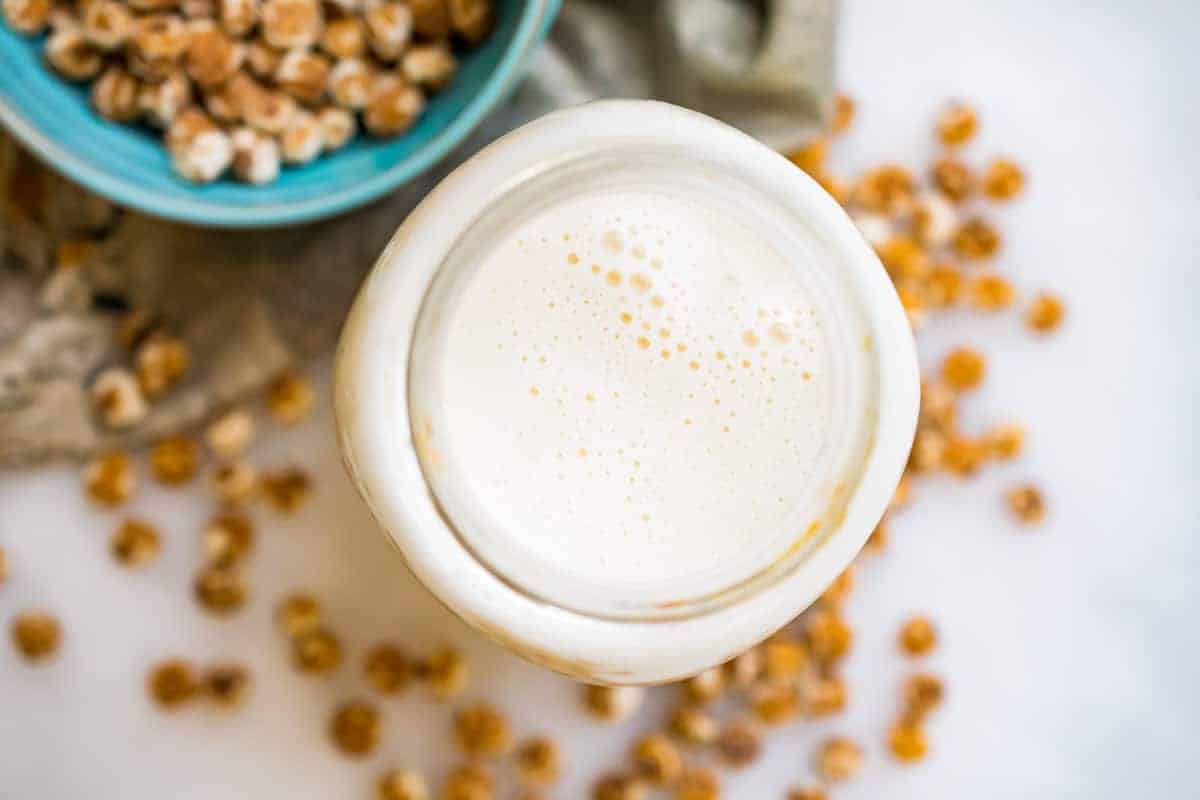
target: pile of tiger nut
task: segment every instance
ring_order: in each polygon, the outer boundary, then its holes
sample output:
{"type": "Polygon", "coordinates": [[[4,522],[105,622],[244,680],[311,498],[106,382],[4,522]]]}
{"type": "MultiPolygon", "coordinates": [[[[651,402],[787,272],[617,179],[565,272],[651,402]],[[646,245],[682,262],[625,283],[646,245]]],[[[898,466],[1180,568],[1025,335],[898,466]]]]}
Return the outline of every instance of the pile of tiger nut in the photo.
{"type": "Polygon", "coordinates": [[[211,182],[231,171],[238,180],[255,185],[274,182],[282,164],[301,165],[346,145],[362,127],[374,137],[395,137],[407,131],[426,108],[426,96],[448,87],[458,68],[455,46],[477,47],[490,33],[494,22],[492,0],[71,0],[2,0],[3,16],[9,27],[28,36],[45,33],[45,60],[56,73],[73,82],[91,81],[91,103],[101,116],[119,122],[140,122],[161,131],[175,171],[190,182],[211,182]]]}

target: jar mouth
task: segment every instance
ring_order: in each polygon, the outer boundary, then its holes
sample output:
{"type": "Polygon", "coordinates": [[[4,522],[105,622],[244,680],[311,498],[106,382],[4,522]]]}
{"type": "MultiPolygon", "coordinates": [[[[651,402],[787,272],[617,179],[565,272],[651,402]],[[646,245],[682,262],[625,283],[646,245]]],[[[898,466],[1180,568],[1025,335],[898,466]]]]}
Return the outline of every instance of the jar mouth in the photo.
{"type": "Polygon", "coordinates": [[[364,285],[343,330],[334,378],[336,415],[345,464],[368,506],[416,576],[461,618],[527,658],[581,679],[615,684],[673,680],[728,659],[766,637],[800,613],[856,555],[884,511],[906,463],[916,422],[919,380],[911,331],[887,274],[842,209],[810,178],[753,139],[708,117],[655,101],[602,101],[550,114],[497,140],[445,178],[405,220],[364,285]],[[845,341],[864,369],[862,406],[846,414],[850,457],[831,477],[828,503],[810,503],[811,517],[789,530],[790,542],[772,541],[773,553],[752,559],[732,577],[673,596],[647,591],[627,603],[577,594],[578,581],[562,592],[544,581],[520,580],[526,573],[502,562],[504,548],[483,546],[459,507],[444,503],[447,494],[427,472],[428,421],[436,435],[449,429],[437,427],[436,371],[426,373],[438,344],[436,317],[438,284],[453,288],[457,253],[468,253],[474,236],[487,245],[489,218],[506,208],[537,207],[520,199],[525,191],[552,193],[556,181],[590,172],[602,177],[613,156],[650,177],[665,163],[673,175],[694,174],[697,163],[727,187],[762,197],[740,211],[807,225],[805,237],[818,260],[836,274],[847,302],[832,304],[861,323],[862,337],[853,339],[854,324],[847,323],[845,341]]]}
{"type": "MultiPolygon", "coordinates": [[[[791,574],[836,527],[870,453],[879,381],[864,309],[843,273],[840,259],[808,221],[717,159],[667,146],[618,144],[569,156],[521,177],[466,226],[441,261],[422,301],[408,358],[408,410],[423,478],[450,536],[500,581],[530,597],[577,614],[613,620],[662,620],[704,615],[791,574]],[[746,237],[728,265],[687,249],[655,214],[702,227],[727,224],[724,237],[746,237]],[[724,291],[730,285],[765,280],[756,261],[777,259],[793,290],[785,301],[776,285],[724,291]],[[756,343],[749,347],[714,319],[732,314],[756,343]],[[675,299],[718,288],[717,301],[682,309],[675,299]],[[600,227],[623,242],[610,248],[601,240],[597,207],[621,208],[600,227]],[[672,404],[687,418],[676,434],[647,435],[674,422],[672,404]],[[503,264],[503,248],[523,261],[546,260],[533,270],[503,264]],[[512,269],[536,283],[519,289],[517,279],[486,272],[512,269]],[[678,336],[685,310],[699,328],[678,336]],[[632,223],[639,201],[656,211],[632,223]],[[755,296],[743,313],[732,304],[735,297],[755,296]],[[718,467],[736,476],[718,480],[718,467]],[[578,312],[561,322],[572,302],[578,312]]],[[[694,228],[703,250],[722,247],[721,235],[694,228]]]]}

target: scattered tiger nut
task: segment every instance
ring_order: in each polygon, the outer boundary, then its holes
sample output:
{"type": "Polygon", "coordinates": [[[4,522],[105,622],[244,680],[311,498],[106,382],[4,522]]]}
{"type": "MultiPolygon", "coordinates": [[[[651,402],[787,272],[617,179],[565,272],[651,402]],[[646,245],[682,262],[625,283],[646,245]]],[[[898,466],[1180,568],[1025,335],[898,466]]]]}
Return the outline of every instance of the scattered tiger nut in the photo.
{"type": "Polygon", "coordinates": [[[441,800],[494,800],[495,781],[491,772],[485,765],[477,763],[468,763],[454,767],[447,775],[440,794],[441,800]]]}
{"type": "Polygon", "coordinates": [[[892,726],[889,732],[888,745],[893,755],[900,761],[909,762],[917,761],[923,758],[927,752],[928,746],[923,728],[902,721],[892,726]]]}
{"type": "Polygon", "coordinates": [[[277,136],[285,132],[299,110],[295,98],[280,91],[265,89],[250,78],[246,78],[244,83],[237,79],[229,88],[239,93],[241,116],[248,124],[260,131],[277,136]]]}
{"type": "Polygon", "coordinates": [[[902,696],[905,716],[917,722],[921,721],[927,714],[940,706],[944,696],[944,689],[941,679],[934,675],[926,673],[917,673],[910,676],[903,685],[902,696]]]}
{"type": "Polygon", "coordinates": [[[694,703],[705,704],[717,699],[724,693],[726,685],[726,678],[725,671],[720,667],[715,667],[704,670],[683,682],[683,689],[688,699],[694,703]]]}
{"type": "Polygon", "coordinates": [[[284,55],[285,51],[270,45],[260,37],[247,43],[246,65],[250,72],[259,79],[269,79],[273,75],[284,55]]]}
{"type": "Polygon", "coordinates": [[[189,662],[179,659],[170,659],[154,666],[147,677],[147,687],[152,698],[158,705],[167,710],[176,710],[193,699],[201,688],[193,666],[189,662]]]}
{"type": "Polygon", "coordinates": [[[103,506],[114,507],[126,502],[136,488],[136,477],[131,460],[127,454],[120,452],[111,452],[97,456],[84,468],[83,477],[86,494],[94,502],[103,506]]]}
{"type": "Polygon", "coordinates": [[[1028,327],[1036,333],[1043,334],[1049,333],[1056,329],[1060,326],[1065,315],[1065,307],[1063,303],[1057,296],[1047,293],[1041,293],[1034,298],[1027,310],[1025,320],[1028,327]]]}
{"type": "Polygon", "coordinates": [[[13,642],[20,654],[31,663],[45,662],[56,653],[61,643],[62,633],[60,624],[56,617],[46,612],[38,611],[27,611],[17,614],[13,619],[11,625],[11,634],[13,642]]]}
{"type": "Polygon", "coordinates": [[[124,0],[131,8],[140,13],[146,13],[158,11],[163,11],[177,8],[180,4],[180,0],[124,0]]]}
{"type": "Polygon", "coordinates": [[[364,673],[370,685],[383,695],[394,695],[400,693],[407,687],[411,670],[409,662],[404,652],[397,646],[385,643],[376,646],[367,654],[364,666],[364,673]]]}
{"type": "Polygon", "coordinates": [[[827,738],[817,750],[815,767],[818,773],[827,781],[841,781],[854,777],[862,769],[863,753],[860,747],[850,739],[839,736],[827,738]]]}
{"type": "Polygon", "coordinates": [[[850,128],[855,116],[856,108],[855,100],[844,93],[838,93],[834,99],[834,106],[830,124],[830,130],[832,134],[837,135],[843,133],[850,128]]]}
{"type": "Polygon", "coordinates": [[[179,5],[179,9],[183,16],[189,20],[210,20],[215,19],[217,13],[216,0],[180,0],[179,5]]]}
{"type": "Polygon", "coordinates": [[[446,0],[407,0],[407,5],[411,9],[413,17],[413,29],[419,35],[427,39],[444,39],[450,35],[452,29],[449,9],[446,0]]]}
{"type": "Polygon", "coordinates": [[[342,650],[340,641],[331,631],[321,628],[295,636],[292,640],[292,661],[296,668],[303,672],[318,674],[326,674],[335,670],[340,666],[342,659],[342,650]]]}
{"type": "Polygon", "coordinates": [[[592,800],[644,800],[648,797],[649,789],[645,782],[635,776],[622,773],[613,773],[599,777],[593,786],[591,796],[592,800]]]}
{"type": "Polygon", "coordinates": [[[992,257],[1000,250],[1001,240],[999,233],[985,220],[978,216],[968,218],[959,227],[952,240],[953,249],[961,258],[969,260],[984,260],[992,257]]]}
{"type": "Polygon", "coordinates": [[[235,82],[231,81],[219,87],[213,87],[201,93],[204,108],[212,120],[222,126],[234,126],[242,121],[242,95],[238,92],[235,82]]]}
{"type": "Polygon", "coordinates": [[[427,659],[417,665],[417,674],[429,687],[436,698],[440,700],[447,700],[459,696],[466,688],[470,675],[468,664],[457,650],[451,647],[440,647],[427,659]]]}
{"type": "Polygon", "coordinates": [[[153,83],[142,83],[138,98],[138,107],[143,119],[152,126],[167,129],[184,108],[190,105],[192,97],[192,88],[190,80],[181,68],[172,71],[160,81],[153,83]]]}
{"type": "Polygon", "coordinates": [[[130,71],[144,80],[154,81],[163,79],[179,64],[188,47],[189,33],[183,20],[175,14],[157,14],[140,18],[136,23],[125,50],[130,71]]]}
{"type": "Polygon", "coordinates": [[[99,114],[107,119],[120,122],[127,122],[136,119],[139,113],[138,102],[140,83],[137,78],[119,66],[114,65],[106,69],[91,86],[91,103],[99,114]]]}
{"type": "Polygon", "coordinates": [[[367,39],[372,52],[380,59],[386,62],[395,61],[404,51],[411,39],[413,27],[413,14],[408,6],[399,2],[383,2],[368,9],[363,16],[367,31],[367,39]]]}
{"type": "Polygon", "coordinates": [[[373,81],[368,101],[364,112],[364,125],[371,134],[378,137],[396,136],[410,128],[425,107],[425,97],[419,89],[389,75],[390,80],[378,80],[373,81]]]}
{"type": "Polygon", "coordinates": [[[281,91],[265,89],[247,77],[245,83],[235,81],[230,88],[241,92],[241,115],[246,124],[277,137],[285,131],[299,109],[294,98],[281,91]]]}
{"type": "MultiPolygon", "coordinates": [[[[163,395],[186,375],[191,363],[190,351],[183,340],[164,331],[156,331],[145,338],[134,353],[134,365],[141,389],[147,398],[156,399],[163,395]]],[[[212,134],[225,135],[201,112],[197,112],[200,116],[180,115],[168,132],[169,149],[183,153],[205,136],[212,134]]]]}
{"type": "Polygon", "coordinates": [[[104,427],[111,430],[124,430],[134,427],[144,420],[148,411],[148,406],[135,375],[130,371],[122,367],[109,367],[100,372],[92,382],[89,390],[92,406],[99,420],[104,427]]]}
{"type": "Polygon", "coordinates": [[[373,78],[372,73],[365,61],[351,58],[339,61],[330,72],[329,81],[329,89],[331,97],[340,107],[354,111],[364,108],[368,101],[373,78]]]}
{"type": "Polygon", "coordinates": [[[669,720],[669,731],[685,743],[693,745],[705,745],[713,743],[720,734],[720,726],[716,719],[704,711],[684,704],[675,710],[669,720]]]}
{"type": "Polygon", "coordinates": [[[367,28],[361,17],[355,16],[348,16],[332,20],[325,27],[320,42],[321,49],[335,59],[361,58],[367,52],[367,28]]]}
{"type": "Polygon", "coordinates": [[[1007,278],[992,272],[986,272],[976,276],[970,283],[970,298],[974,307],[981,311],[992,312],[1004,309],[1012,305],[1016,298],[1016,291],[1012,284],[1007,278]]]}
{"type": "Polygon", "coordinates": [[[113,51],[121,47],[127,42],[135,27],[135,18],[127,6],[117,0],[93,0],[82,7],[81,25],[84,35],[93,46],[103,51],[113,51]]]}
{"type": "Polygon", "coordinates": [[[279,604],[276,611],[276,622],[282,632],[288,637],[293,639],[316,631],[321,621],[321,611],[319,603],[310,595],[303,593],[294,593],[283,599],[279,604]]]}
{"type": "Polygon", "coordinates": [[[286,163],[295,165],[309,163],[319,155],[324,143],[324,134],[317,116],[305,110],[297,110],[291,116],[279,139],[281,159],[286,163]]]}
{"type": "Polygon", "coordinates": [[[843,680],[836,675],[815,677],[802,683],[802,694],[803,710],[812,717],[823,717],[838,713],[845,709],[847,701],[847,687],[843,680]]]}
{"type": "Polygon", "coordinates": [[[892,215],[898,215],[908,211],[915,194],[915,182],[911,173],[905,167],[895,164],[884,164],[865,173],[855,185],[852,194],[854,203],[869,211],[892,215]]]}
{"type": "Polygon", "coordinates": [[[260,185],[272,182],[276,179],[280,171],[281,159],[278,142],[274,138],[249,127],[243,127],[234,130],[230,135],[233,148],[233,173],[241,181],[254,185],[260,185]]]}
{"type": "Polygon", "coordinates": [[[492,0],[446,0],[452,29],[460,36],[470,44],[479,44],[490,32],[494,23],[494,14],[492,0]]]}
{"type": "Polygon", "coordinates": [[[767,642],[763,647],[765,675],[768,681],[779,682],[791,681],[799,677],[808,665],[809,661],[809,653],[805,646],[802,642],[790,639],[774,639],[767,642]]]}
{"type": "Polygon", "coordinates": [[[204,432],[205,444],[214,454],[223,458],[234,458],[243,454],[253,440],[255,432],[254,418],[248,410],[242,407],[236,407],[228,410],[210,422],[204,432]]]}
{"type": "Polygon", "coordinates": [[[415,770],[407,769],[392,769],[380,776],[376,783],[375,800],[430,800],[431,795],[426,781],[423,775],[415,770]]]}
{"type": "Polygon", "coordinates": [[[925,655],[931,652],[936,648],[938,640],[937,630],[930,619],[924,616],[914,616],[905,621],[900,630],[898,638],[901,650],[907,655],[915,657],[925,655]]]}
{"type": "Polygon", "coordinates": [[[1007,423],[998,425],[986,431],[983,437],[984,446],[989,456],[1001,460],[1010,460],[1015,458],[1022,452],[1025,434],[1025,430],[1020,424],[1007,423]]]}
{"type": "Polygon", "coordinates": [[[123,521],[110,538],[110,551],[114,559],[123,566],[134,567],[147,563],[155,558],[161,550],[160,536],[156,528],[149,523],[142,520],[132,518],[123,521]]]}
{"type": "Polygon", "coordinates": [[[283,92],[264,88],[248,76],[240,75],[231,80],[230,88],[237,96],[242,119],[251,126],[267,134],[280,136],[287,129],[298,109],[295,99],[283,92]]]}
{"type": "Polygon", "coordinates": [[[258,22],[260,5],[258,0],[219,0],[218,9],[218,16],[222,29],[231,36],[238,37],[246,37],[258,22]]]}
{"type": "Polygon", "coordinates": [[[757,719],[766,724],[773,726],[783,724],[792,720],[800,713],[800,696],[798,688],[793,684],[764,683],[753,690],[750,695],[750,707],[757,719]]]}
{"type": "Polygon", "coordinates": [[[975,176],[965,162],[951,154],[941,157],[935,161],[931,168],[930,177],[936,189],[951,202],[957,204],[961,203],[967,199],[974,193],[976,186],[975,176]]]}
{"type": "Polygon", "coordinates": [[[742,718],[736,718],[724,726],[716,741],[717,751],[725,763],[734,768],[741,768],[756,760],[761,752],[762,738],[758,728],[749,720],[742,718]]]}
{"type": "Polygon", "coordinates": [[[457,68],[457,61],[449,47],[442,43],[416,45],[410,48],[403,54],[401,62],[401,72],[408,82],[431,92],[439,91],[447,86],[454,78],[457,68]]]}
{"type": "Polygon", "coordinates": [[[327,91],[331,64],[326,56],[309,50],[297,48],[287,52],[279,64],[274,75],[276,86],[306,105],[318,105],[324,98],[327,91]]]}
{"type": "Polygon", "coordinates": [[[194,596],[202,608],[218,616],[228,616],[238,611],[245,604],[247,588],[240,574],[235,569],[215,567],[206,567],[197,574],[193,586],[194,596]]]}
{"type": "Polygon", "coordinates": [[[3,0],[2,8],[4,19],[7,25],[17,32],[27,35],[33,35],[41,33],[46,28],[50,21],[51,13],[54,3],[50,0],[3,0]]]}
{"type": "Polygon", "coordinates": [[[536,787],[545,786],[553,783],[558,779],[561,769],[561,757],[559,748],[553,740],[543,737],[533,737],[522,742],[515,753],[514,764],[519,779],[525,786],[536,787]]]}
{"type": "Polygon", "coordinates": [[[365,700],[355,700],[342,704],[334,713],[330,723],[330,735],[335,745],[344,755],[354,758],[364,758],[375,750],[378,744],[380,735],[380,716],[374,706],[365,700]]]}
{"type": "Polygon", "coordinates": [[[763,651],[761,647],[754,647],[737,656],[725,665],[732,685],[740,689],[748,689],[757,682],[764,668],[764,662],[763,651]]]}
{"type": "Polygon", "coordinates": [[[936,130],[938,138],[947,146],[958,146],[964,144],[974,136],[978,127],[978,119],[976,113],[972,108],[961,102],[955,102],[948,105],[939,115],[936,122],[936,130]]]}
{"type": "Polygon", "coordinates": [[[235,664],[214,665],[205,671],[201,681],[201,687],[204,697],[221,708],[232,709],[242,704],[250,686],[250,674],[243,666],[235,664]]]}
{"type": "Polygon", "coordinates": [[[629,717],[641,706],[645,693],[644,688],[632,686],[585,685],[583,689],[583,698],[585,707],[595,718],[609,722],[618,721],[629,717]]]}
{"type": "Polygon", "coordinates": [[[248,517],[230,512],[226,512],[217,515],[208,521],[201,533],[202,550],[207,564],[217,568],[229,568],[241,562],[252,550],[254,542],[254,528],[248,517]]]}
{"type": "Polygon", "coordinates": [[[1005,497],[1010,511],[1015,515],[1019,522],[1026,524],[1035,524],[1042,521],[1046,512],[1046,506],[1044,498],[1040,490],[1031,483],[1013,488],[1006,493],[1005,497]]]}
{"type": "Polygon", "coordinates": [[[473,758],[493,758],[505,754],[512,746],[511,730],[507,718],[498,710],[487,703],[479,702],[457,712],[454,717],[453,726],[453,736],[455,744],[464,755],[473,758]]]}
{"type": "Polygon", "coordinates": [[[178,486],[189,482],[195,474],[200,457],[200,450],[194,439],[184,435],[172,435],[159,440],[152,445],[149,458],[151,474],[160,483],[167,486],[178,486]]]}
{"type": "Polygon", "coordinates": [[[633,745],[630,755],[636,773],[653,786],[661,787],[676,783],[683,772],[683,759],[674,743],[663,734],[651,734],[640,739],[633,745]]]}
{"type": "Polygon", "coordinates": [[[207,23],[203,27],[192,30],[184,58],[184,63],[188,76],[200,87],[215,87],[230,79],[240,68],[245,56],[245,46],[234,40],[224,31],[213,23],[207,23]]]}
{"type": "Polygon", "coordinates": [[[944,381],[953,389],[957,391],[967,391],[978,387],[982,382],[986,374],[986,361],[983,355],[971,348],[959,347],[947,354],[941,365],[941,374],[944,381]]]}
{"type": "Polygon", "coordinates": [[[329,152],[342,148],[351,140],[357,131],[357,120],[354,114],[345,109],[333,107],[327,107],[320,110],[317,114],[318,120],[322,129],[324,151],[329,152]]]}
{"type": "Polygon", "coordinates": [[[283,513],[290,513],[299,508],[307,498],[311,490],[311,480],[306,472],[298,467],[289,467],[281,470],[267,473],[262,478],[262,488],[264,496],[274,509],[283,513]]]}
{"type": "Polygon", "coordinates": [[[98,74],[103,66],[103,56],[86,38],[82,32],[76,29],[64,28],[55,31],[46,39],[45,54],[47,61],[55,71],[69,80],[80,81],[91,78],[98,74]]]}
{"type": "Polygon", "coordinates": [[[813,613],[806,631],[808,647],[813,656],[820,662],[828,664],[841,658],[849,651],[853,641],[853,632],[842,617],[830,610],[818,610],[813,613]]]}
{"type": "Polygon", "coordinates": [[[720,800],[721,794],[721,786],[719,777],[715,771],[708,767],[700,765],[689,765],[685,769],[681,778],[673,793],[673,800],[720,800]]]}
{"type": "Polygon", "coordinates": [[[828,796],[825,790],[818,786],[806,786],[793,788],[789,790],[786,800],[828,800],[828,796]]]}
{"type": "Polygon", "coordinates": [[[958,213],[952,204],[940,194],[930,192],[919,197],[912,211],[912,229],[918,240],[925,248],[940,249],[948,246],[959,226],[959,218],[958,213]]]}
{"type": "Polygon", "coordinates": [[[324,24],[321,6],[317,0],[265,0],[260,9],[260,26],[263,37],[267,43],[273,47],[284,49],[312,46],[319,40],[324,24]]]}
{"type": "Polygon", "coordinates": [[[997,158],[990,163],[984,173],[983,180],[983,189],[986,196],[990,199],[998,201],[1005,201],[1013,198],[1022,190],[1024,183],[1024,174],[1019,165],[1010,159],[1002,158],[997,158]]]}

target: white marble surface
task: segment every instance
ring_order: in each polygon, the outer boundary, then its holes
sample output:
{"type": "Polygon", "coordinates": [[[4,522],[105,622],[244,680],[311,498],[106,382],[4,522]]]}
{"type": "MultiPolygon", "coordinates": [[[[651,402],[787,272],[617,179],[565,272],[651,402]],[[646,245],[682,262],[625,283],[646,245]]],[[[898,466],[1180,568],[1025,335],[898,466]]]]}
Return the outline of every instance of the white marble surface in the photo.
{"type": "MultiPolygon", "coordinates": [[[[761,764],[728,780],[728,798],[780,798],[787,783],[806,778],[812,745],[825,731],[846,731],[865,742],[870,760],[861,779],[837,791],[837,797],[1180,797],[1197,795],[1197,600],[1200,469],[1195,315],[1200,166],[1195,81],[1200,72],[1200,16],[1187,2],[848,1],[843,29],[842,82],[861,102],[861,118],[834,160],[850,168],[887,154],[911,163],[930,153],[929,118],[942,98],[961,95],[982,108],[983,133],[972,154],[1012,153],[1026,164],[1033,179],[1026,198],[1000,215],[1009,241],[1000,266],[1025,286],[1061,289],[1070,304],[1069,324],[1050,342],[1035,341],[1012,319],[950,319],[922,336],[922,353],[932,361],[955,342],[979,344],[992,355],[988,385],[968,408],[973,424],[1017,417],[1032,429],[1028,457],[965,485],[935,482],[921,488],[913,509],[895,522],[891,552],[865,564],[849,612],[859,635],[847,669],[854,696],[849,714],[835,722],[795,726],[773,737],[761,764]],[[949,701],[930,729],[933,753],[924,764],[906,769],[889,763],[880,743],[906,665],[893,651],[897,622],[916,610],[935,616],[945,644],[929,664],[948,678],[949,701]],[[1004,486],[1029,477],[1046,485],[1051,509],[1047,524],[1032,533],[1014,528],[997,499],[1004,486]]],[[[250,572],[255,601],[241,617],[221,622],[198,614],[187,589],[206,503],[200,490],[144,490],[132,508],[168,533],[163,557],[139,573],[122,572],[106,556],[106,537],[119,517],[87,508],[69,467],[0,476],[0,543],[9,550],[13,575],[0,590],[0,626],[27,605],[53,608],[66,624],[66,645],[55,664],[33,670],[0,645],[0,798],[365,798],[377,766],[404,762],[438,773],[448,764],[447,710],[430,706],[415,692],[386,704],[385,743],[367,765],[343,760],[325,742],[325,716],[338,699],[364,691],[353,668],[327,681],[295,675],[269,619],[274,600],[287,589],[305,587],[323,598],[356,663],[367,645],[386,635],[408,644],[452,640],[469,652],[477,677],[471,695],[487,695],[510,709],[522,731],[553,731],[567,746],[570,772],[555,797],[580,799],[592,774],[618,759],[633,731],[654,724],[652,711],[611,731],[585,721],[569,683],[506,655],[448,616],[403,571],[340,473],[325,405],[312,424],[262,443],[254,456],[268,466],[292,459],[312,466],[318,477],[314,502],[293,520],[265,525],[250,572]],[[167,654],[247,660],[258,681],[245,711],[227,718],[199,710],[166,717],[150,709],[141,684],[147,664],[167,654]]]]}

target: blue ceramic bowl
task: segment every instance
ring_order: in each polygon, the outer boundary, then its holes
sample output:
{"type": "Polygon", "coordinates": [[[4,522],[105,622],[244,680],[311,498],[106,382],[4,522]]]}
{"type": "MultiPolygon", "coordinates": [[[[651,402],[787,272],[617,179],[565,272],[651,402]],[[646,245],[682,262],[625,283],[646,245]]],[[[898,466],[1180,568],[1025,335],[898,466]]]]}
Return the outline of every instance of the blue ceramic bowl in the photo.
{"type": "Polygon", "coordinates": [[[103,196],[153,215],[204,226],[247,227],[295,224],[334,215],[375,199],[431,166],[463,139],[518,82],[528,60],[558,10],[562,0],[499,0],[497,26],[483,46],[464,55],[453,85],[432,99],[416,125],[403,136],[386,141],[359,137],[347,147],[302,167],[285,167],[276,183],[254,188],[228,179],[205,185],[190,184],[174,175],[157,131],[103,120],[89,107],[87,87],[66,83],[42,63],[42,37],[23,38],[0,22],[0,123],[52,167],[103,196]]]}

